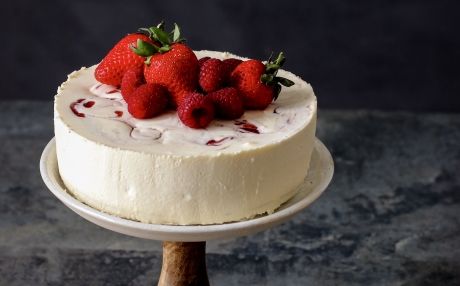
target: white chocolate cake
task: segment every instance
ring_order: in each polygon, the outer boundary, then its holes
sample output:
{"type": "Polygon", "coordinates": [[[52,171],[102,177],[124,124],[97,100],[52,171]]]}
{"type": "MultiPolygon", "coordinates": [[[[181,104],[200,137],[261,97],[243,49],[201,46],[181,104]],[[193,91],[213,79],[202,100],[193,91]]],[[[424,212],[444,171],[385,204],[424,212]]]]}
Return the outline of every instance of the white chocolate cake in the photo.
{"type": "MultiPolygon", "coordinates": [[[[184,225],[191,224],[214,224],[248,219],[260,214],[272,212],[295,194],[296,189],[303,181],[307,173],[315,138],[317,102],[311,86],[291,73],[281,70],[278,74],[291,80],[296,84],[288,88],[283,88],[278,99],[262,111],[246,111],[241,118],[234,120],[215,120],[205,129],[192,129],[183,124],[174,110],[151,119],[135,119],[129,113],[119,90],[115,87],[99,83],[94,79],[94,66],[73,72],[59,88],[55,99],[54,120],[58,162],[60,174],[69,192],[78,199],[90,206],[110,214],[147,223],[184,225]]],[[[222,59],[236,56],[226,53],[199,50],[196,54],[198,58],[207,56],[222,59]]]]}

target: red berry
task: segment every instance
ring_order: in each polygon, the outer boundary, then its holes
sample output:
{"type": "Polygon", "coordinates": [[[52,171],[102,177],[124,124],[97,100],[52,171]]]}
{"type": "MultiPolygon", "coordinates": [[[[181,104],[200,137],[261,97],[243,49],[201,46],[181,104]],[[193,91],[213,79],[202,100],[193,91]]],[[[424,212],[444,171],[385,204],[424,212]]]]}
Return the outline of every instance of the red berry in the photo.
{"type": "Polygon", "coordinates": [[[289,87],[295,84],[294,82],[286,78],[277,76],[277,72],[281,68],[285,61],[285,57],[282,51],[273,61],[271,56],[266,65],[257,60],[248,60],[243,62],[236,66],[230,76],[230,84],[239,90],[245,108],[263,110],[274,100],[276,100],[283,86],[289,87]]]}
{"type": "Polygon", "coordinates": [[[193,51],[187,46],[184,44],[176,43],[171,45],[171,49],[167,52],[154,54],[151,56],[150,65],[145,65],[144,74],[146,82],[160,84],[167,88],[173,99],[172,103],[176,106],[180,105],[181,102],[186,94],[195,90],[197,86],[198,78],[198,61],[193,51]]]}
{"type": "Polygon", "coordinates": [[[123,97],[127,102],[127,98],[141,85],[145,83],[145,81],[143,75],[143,69],[141,68],[132,68],[125,72],[125,73],[122,79],[121,86],[121,92],[123,97]]]}
{"type": "Polygon", "coordinates": [[[265,65],[261,62],[257,60],[247,60],[238,65],[232,72],[230,77],[231,85],[239,90],[245,108],[250,109],[263,110],[272,102],[275,94],[273,87],[266,85],[261,82],[261,76],[265,71],[265,65]]]}
{"type": "Polygon", "coordinates": [[[244,112],[243,104],[237,89],[232,87],[227,87],[229,88],[224,88],[213,92],[208,94],[207,96],[213,103],[215,107],[216,113],[216,117],[224,119],[236,119],[242,116],[244,112]]]}
{"type": "Polygon", "coordinates": [[[135,34],[129,34],[122,39],[113,47],[96,68],[95,73],[95,77],[99,82],[110,85],[116,86],[120,86],[124,73],[129,69],[143,67],[145,58],[136,54],[131,50],[131,46],[136,45],[138,39],[151,43],[154,43],[148,36],[141,34],[133,33],[135,34]]]}
{"type": "Polygon", "coordinates": [[[159,114],[163,112],[166,108],[168,101],[168,94],[166,89],[160,85],[156,84],[148,84],[148,83],[140,86],[129,96],[127,101],[129,113],[134,117],[140,119],[145,119],[154,117],[159,114]]]}
{"type": "Polygon", "coordinates": [[[214,91],[220,88],[223,84],[225,80],[225,73],[224,66],[221,60],[212,58],[205,61],[202,65],[199,72],[199,83],[202,89],[207,93],[214,91]]]}
{"type": "Polygon", "coordinates": [[[229,77],[231,73],[239,64],[243,62],[242,60],[233,58],[231,58],[223,60],[224,67],[226,76],[229,77]]]}
{"type": "Polygon", "coordinates": [[[207,127],[214,117],[214,113],[215,113],[213,104],[207,97],[202,94],[196,92],[192,92],[187,95],[181,103],[178,108],[178,115],[181,121],[187,126],[193,128],[203,128],[207,127]]]}
{"type": "Polygon", "coordinates": [[[202,57],[204,58],[200,58],[198,61],[200,69],[202,65],[205,61],[206,61],[210,59],[210,57],[202,57]]]}

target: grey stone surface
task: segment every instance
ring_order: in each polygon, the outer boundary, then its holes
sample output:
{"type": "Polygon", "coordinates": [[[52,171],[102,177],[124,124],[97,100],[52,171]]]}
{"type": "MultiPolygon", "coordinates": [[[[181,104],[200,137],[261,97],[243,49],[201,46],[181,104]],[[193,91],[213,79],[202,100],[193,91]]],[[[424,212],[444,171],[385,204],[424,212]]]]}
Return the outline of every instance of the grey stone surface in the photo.
{"type": "MultiPolygon", "coordinates": [[[[255,235],[229,240],[212,241],[208,243],[207,260],[211,285],[460,285],[460,116],[455,114],[431,114],[387,113],[364,111],[329,111],[321,110],[319,114],[318,136],[332,152],[336,165],[336,171],[332,184],[325,194],[310,207],[285,224],[255,235]]],[[[161,264],[161,242],[132,238],[102,229],[84,220],[62,205],[46,188],[41,180],[38,168],[39,156],[52,135],[52,102],[17,102],[0,102],[0,285],[156,285],[161,264]]]]}

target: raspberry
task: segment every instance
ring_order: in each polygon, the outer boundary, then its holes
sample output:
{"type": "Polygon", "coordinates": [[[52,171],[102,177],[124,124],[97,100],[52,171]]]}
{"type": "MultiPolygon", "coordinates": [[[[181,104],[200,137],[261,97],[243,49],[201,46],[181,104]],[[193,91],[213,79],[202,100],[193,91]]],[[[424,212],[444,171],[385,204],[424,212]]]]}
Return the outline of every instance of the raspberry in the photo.
{"type": "Polygon", "coordinates": [[[199,75],[199,83],[202,90],[208,93],[216,90],[220,88],[223,84],[225,80],[225,73],[224,66],[221,60],[212,58],[205,61],[200,68],[199,75]]]}
{"type": "Polygon", "coordinates": [[[178,115],[181,121],[187,126],[193,128],[203,128],[207,127],[214,117],[214,107],[211,101],[207,97],[202,94],[196,92],[192,92],[187,95],[178,108],[178,115]]]}
{"type": "Polygon", "coordinates": [[[238,118],[242,116],[244,112],[243,103],[236,88],[228,87],[229,88],[224,88],[208,94],[207,96],[213,103],[216,110],[216,117],[224,119],[234,119],[238,118]]]}
{"type": "Polygon", "coordinates": [[[206,61],[210,59],[210,57],[204,57],[200,59],[199,58],[198,62],[200,69],[202,65],[205,61],[206,61]]]}
{"type": "Polygon", "coordinates": [[[145,119],[154,117],[159,114],[163,112],[166,108],[168,101],[168,93],[166,89],[162,86],[157,84],[148,84],[148,83],[140,86],[129,96],[127,101],[129,113],[134,117],[140,119],[145,119]]]}
{"type": "Polygon", "coordinates": [[[143,75],[143,69],[141,68],[134,68],[127,70],[123,76],[121,83],[121,92],[123,97],[127,102],[127,98],[141,85],[146,82],[145,81],[143,75]]]}
{"type": "Polygon", "coordinates": [[[224,60],[223,61],[226,77],[227,78],[229,77],[231,73],[236,67],[237,66],[242,62],[242,60],[233,58],[229,58],[224,60]]]}

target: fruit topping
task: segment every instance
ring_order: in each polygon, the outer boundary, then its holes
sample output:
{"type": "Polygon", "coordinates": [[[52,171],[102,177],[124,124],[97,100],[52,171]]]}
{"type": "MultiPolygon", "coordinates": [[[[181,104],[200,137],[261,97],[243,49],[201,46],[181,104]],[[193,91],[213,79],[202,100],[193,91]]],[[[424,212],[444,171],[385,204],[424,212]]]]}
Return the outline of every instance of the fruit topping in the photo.
{"type": "Polygon", "coordinates": [[[147,43],[153,44],[153,41],[148,36],[138,33],[129,34],[119,41],[109,52],[98,65],[95,71],[95,77],[99,82],[110,85],[116,86],[120,85],[124,74],[128,69],[135,68],[142,68],[144,64],[144,58],[132,52],[131,48],[139,41],[143,41],[147,43]]]}
{"type": "Polygon", "coordinates": [[[199,84],[203,91],[207,93],[212,92],[221,88],[224,83],[226,74],[225,73],[225,69],[222,60],[212,58],[205,61],[201,66],[199,72],[199,84]]]}
{"type": "Polygon", "coordinates": [[[160,85],[156,84],[151,84],[147,83],[138,87],[128,98],[128,110],[131,115],[136,118],[140,119],[144,119],[151,118],[162,113],[166,108],[168,101],[168,94],[166,89],[160,85]]]}
{"type": "Polygon", "coordinates": [[[121,93],[126,102],[128,98],[140,85],[145,84],[145,80],[143,74],[143,68],[133,68],[126,71],[122,79],[121,86],[121,93]]]}
{"type": "MultiPolygon", "coordinates": [[[[285,78],[277,76],[278,71],[286,61],[282,51],[275,60],[269,59],[266,64],[254,59],[244,61],[234,58],[229,58],[224,60],[208,57],[204,57],[198,60],[192,49],[184,43],[179,26],[175,23],[172,32],[166,32],[164,22],[155,26],[139,29],[139,33],[129,34],[120,40],[109,52],[97,67],[95,71],[95,78],[102,83],[114,86],[108,93],[115,93],[120,91],[128,106],[128,111],[134,117],[140,119],[150,118],[160,114],[168,108],[177,108],[179,119],[187,126],[194,128],[206,128],[214,117],[228,120],[240,118],[246,110],[263,110],[273,101],[277,99],[283,85],[290,86],[295,83],[285,78]],[[203,94],[196,92],[201,90],[203,94]]],[[[257,127],[250,123],[244,122],[239,127],[240,131],[245,132],[259,133],[257,127]]],[[[72,110],[77,116],[85,117],[75,109],[76,103],[70,106],[72,110]]],[[[89,108],[95,103],[87,102],[83,106],[89,108]]],[[[121,117],[123,112],[115,111],[116,116],[121,117]]]]}
{"type": "Polygon", "coordinates": [[[178,108],[178,115],[181,121],[187,126],[193,128],[203,128],[207,127],[214,117],[214,107],[212,102],[207,97],[202,94],[195,92],[187,94],[183,101],[178,108]]]}
{"type": "Polygon", "coordinates": [[[224,66],[226,83],[228,83],[231,74],[236,67],[237,66],[244,61],[241,61],[243,60],[233,58],[229,58],[222,61],[224,66]]]}
{"type": "Polygon", "coordinates": [[[146,57],[144,71],[144,76],[147,83],[151,83],[160,84],[167,88],[172,97],[174,106],[178,106],[182,101],[187,93],[195,91],[198,83],[198,60],[192,49],[181,42],[185,41],[180,37],[180,28],[175,24],[174,30],[170,33],[164,32],[164,26],[161,22],[157,27],[144,28],[140,30],[146,33],[157,42],[153,44],[140,38],[137,43],[137,47],[132,47],[135,54],[146,57]]]}
{"type": "Polygon", "coordinates": [[[236,119],[242,116],[244,112],[243,104],[238,91],[236,88],[228,87],[213,92],[208,94],[207,97],[211,100],[214,105],[216,112],[216,117],[223,119],[236,119]]]}
{"type": "Polygon", "coordinates": [[[241,63],[232,71],[230,81],[232,86],[236,87],[240,91],[245,108],[250,109],[263,110],[274,100],[276,100],[281,90],[281,85],[288,86],[292,86],[294,83],[288,79],[277,76],[278,69],[284,64],[285,58],[282,52],[281,52],[275,61],[269,60],[266,65],[257,60],[248,60],[241,63]]]}
{"type": "Polygon", "coordinates": [[[198,61],[200,69],[201,67],[205,61],[208,61],[206,60],[210,59],[210,57],[202,57],[204,58],[200,58],[198,61]]]}

